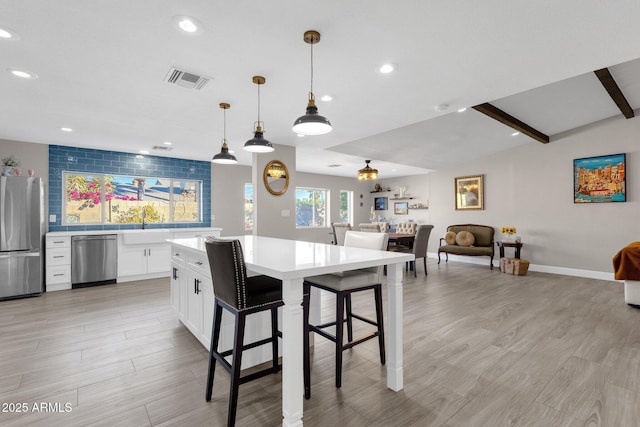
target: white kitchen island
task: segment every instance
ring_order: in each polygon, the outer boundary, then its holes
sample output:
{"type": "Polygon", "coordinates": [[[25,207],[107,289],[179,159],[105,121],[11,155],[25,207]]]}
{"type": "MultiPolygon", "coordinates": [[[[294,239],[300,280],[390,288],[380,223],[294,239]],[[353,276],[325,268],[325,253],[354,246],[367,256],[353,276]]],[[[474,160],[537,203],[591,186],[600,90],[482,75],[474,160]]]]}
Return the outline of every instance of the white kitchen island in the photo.
{"type": "MultiPolygon", "coordinates": [[[[301,426],[303,413],[303,315],[302,311],[303,279],[310,276],[382,265],[387,265],[387,276],[388,306],[386,312],[388,320],[387,345],[387,386],[396,392],[403,388],[402,270],[405,262],[414,260],[414,254],[406,254],[257,236],[235,236],[224,239],[238,239],[242,245],[247,271],[254,274],[263,274],[282,280],[284,305],[282,326],[283,332],[282,372],[283,384],[283,426],[301,426]]],[[[192,332],[196,329],[198,338],[203,343],[209,341],[213,312],[202,305],[208,298],[213,308],[213,291],[203,238],[170,239],[172,253],[187,257],[181,265],[186,266],[188,280],[186,284],[172,283],[172,303],[178,303],[178,312],[183,302],[174,300],[174,292],[179,292],[178,299],[182,296],[181,289],[188,295],[193,294],[194,311],[201,317],[199,326],[191,324],[195,317],[188,318],[189,296],[185,302],[185,310],[179,315],[182,321],[192,332]],[[201,305],[197,303],[197,296],[202,296],[201,305]]]]}

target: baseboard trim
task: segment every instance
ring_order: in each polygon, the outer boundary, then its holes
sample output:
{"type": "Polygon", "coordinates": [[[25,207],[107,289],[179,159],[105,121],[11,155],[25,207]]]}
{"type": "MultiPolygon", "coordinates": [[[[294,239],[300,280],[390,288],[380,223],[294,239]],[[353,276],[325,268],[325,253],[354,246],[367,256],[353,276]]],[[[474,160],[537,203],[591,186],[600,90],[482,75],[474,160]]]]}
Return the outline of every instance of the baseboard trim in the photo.
{"type": "MultiPolygon", "coordinates": [[[[581,277],[600,280],[615,281],[613,272],[606,272],[587,270],[544,265],[530,264],[529,267],[529,271],[533,271],[554,274],[581,277]]],[[[465,256],[449,255],[449,260],[459,262],[475,264],[488,266],[488,260],[486,256],[480,256],[476,257],[470,256],[465,256]]],[[[499,272],[500,264],[499,258],[494,258],[493,262],[494,270],[497,266],[499,272]]],[[[427,253],[428,257],[438,259],[438,253],[427,253]]],[[[441,262],[445,262],[445,255],[441,254],[441,262]]]]}

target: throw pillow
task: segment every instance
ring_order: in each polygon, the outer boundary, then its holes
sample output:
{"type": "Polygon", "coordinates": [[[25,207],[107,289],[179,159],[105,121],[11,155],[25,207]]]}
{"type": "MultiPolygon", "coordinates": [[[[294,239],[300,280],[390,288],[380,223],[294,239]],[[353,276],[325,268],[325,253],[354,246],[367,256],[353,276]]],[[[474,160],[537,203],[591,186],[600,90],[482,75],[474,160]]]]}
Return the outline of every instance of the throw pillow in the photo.
{"type": "Polygon", "coordinates": [[[468,246],[466,247],[473,245],[475,242],[475,237],[471,232],[465,231],[461,231],[456,234],[456,239],[455,237],[456,243],[460,246],[468,246]]]}
{"type": "Polygon", "coordinates": [[[456,233],[452,231],[448,231],[444,236],[444,238],[445,240],[448,245],[452,245],[456,244],[456,233]]]}

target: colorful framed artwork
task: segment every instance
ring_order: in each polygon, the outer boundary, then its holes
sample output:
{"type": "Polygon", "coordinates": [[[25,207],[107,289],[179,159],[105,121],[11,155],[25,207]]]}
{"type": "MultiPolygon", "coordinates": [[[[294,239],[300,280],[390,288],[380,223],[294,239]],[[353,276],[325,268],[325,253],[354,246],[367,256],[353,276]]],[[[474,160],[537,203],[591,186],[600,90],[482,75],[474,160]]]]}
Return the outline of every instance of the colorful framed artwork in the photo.
{"type": "Polygon", "coordinates": [[[574,181],[574,203],[595,203],[618,202],[626,202],[626,153],[617,154],[586,158],[574,159],[573,163],[574,181]]]}
{"type": "Polygon", "coordinates": [[[395,202],[394,205],[394,214],[401,215],[409,214],[408,213],[408,202],[395,202]]]}
{"type": "Polygon", "coordinates": [[[455,188],[455,210],[484,210],[484,192],[483,175],[473,175],[475,176],[456,177],[454,182],[455,188]]]}

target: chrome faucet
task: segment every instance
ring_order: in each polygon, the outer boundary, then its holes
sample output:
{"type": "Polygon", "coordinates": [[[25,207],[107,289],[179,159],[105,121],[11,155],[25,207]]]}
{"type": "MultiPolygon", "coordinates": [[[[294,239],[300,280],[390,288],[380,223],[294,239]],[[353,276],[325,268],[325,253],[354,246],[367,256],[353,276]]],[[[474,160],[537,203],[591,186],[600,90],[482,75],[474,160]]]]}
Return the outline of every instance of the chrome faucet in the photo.
{"type": "Polygon", "coordinates": [[[144,206],[143,206],[141,214],[142,220],[142,228],[144,231],[145,227],[146,211],[144,206]]]}

